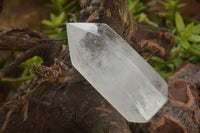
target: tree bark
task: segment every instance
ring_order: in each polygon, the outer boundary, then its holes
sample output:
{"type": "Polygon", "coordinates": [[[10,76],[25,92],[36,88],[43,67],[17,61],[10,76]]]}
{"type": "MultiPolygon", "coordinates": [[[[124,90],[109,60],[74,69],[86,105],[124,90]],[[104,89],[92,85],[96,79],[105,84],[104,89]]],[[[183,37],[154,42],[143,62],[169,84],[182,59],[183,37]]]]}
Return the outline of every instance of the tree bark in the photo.
{"type": "MultiPolygon", "coordinates": [[[[7,50],[20,51],[24,52],[22,55],[0,72],[0,78],[12,73],[15,68],[22,62],[35,55],[41,56],[45,63],[41,66],[35,66],[31,69],[35,75],[35,78],[25,86],[19,89],[18,93],[13,96],[0,105],[0,128],[1,133],[10,133],[14,132],[19,133],[32,132],[65,133],[63,132],[76,133],[127,133],[144,131],[145,132],[150,132],[151,128],[158,132],[164,132],[166,128],[164,127],[174,127],[181,131],[192,131],[190,130],[193,126],[181,128],[186,125],[179,124],[179,123],[184,123],[185,114],[181,117],[180,122],[175,121],[176,117],[172,114],[177,114],[170,109],[176,104],[169,101],[163,109],[155,117],[149,124],[135,124],[129,123],[102,97],[72,66],[70,61],[68,47],[67,45],[60,45],[60,42],[56,40],[52,40],[41,34],[28,28],[19,28],[15,29],[2,29],[0,33],[0,50],[7,50]],[[166,116],[168,112],[173,115],[173,122],[166,116]]],[[[134,48],[142,55],[147,52],[157,55],[165,59],[170,57],[170,51],[173,45],[173,36],[166,29],[147,26],[138,24],[128,10],[126,0],[81,0],[80,3],[82,9],[80,13],[80,22],[97,22],[106,23],[109,25],[116,31],[134,48]]],[[[192,116],[190,123],[194,124],[199,122],[198,112],[193,109],[199,109],[194,102],[196,108],[191,108],[195,114],[195,123],[192,116]]],[[[180,82],[186,83],[182,87],[191,88],[185,80],[180,82]]],[[[187,110],[180,104],[179,109],[187,110]]],[[[174,86],[175,83],[170,82],[168,86],[174,86]]],[[[197,89],[193,91],[195,95],[198,94],[197,89]]],[[[171,91],[170,94],[173,96],[176,92],[171,91]]]]}

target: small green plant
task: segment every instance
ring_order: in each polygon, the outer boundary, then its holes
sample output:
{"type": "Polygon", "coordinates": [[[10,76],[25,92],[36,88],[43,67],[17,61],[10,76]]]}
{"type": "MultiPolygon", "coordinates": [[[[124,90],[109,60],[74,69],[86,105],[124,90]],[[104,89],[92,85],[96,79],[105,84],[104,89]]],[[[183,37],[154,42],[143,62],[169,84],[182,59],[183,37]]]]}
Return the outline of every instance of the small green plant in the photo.
{"type": "Polygon", "coordinates": [[[63,39],[66,35],[65,30],[64,30],[61,28],[59,28],[59,25],[66,23],[67,23],[66,18],[66,14],[64,12],[60,13],[57,17],[55,14],[51,13],[50,16],[50,20],[44,20],[43,19],[42,24],[48,27],[50,29],[43,32],[46,34],[50,36],[48,37],[59,39],[63,39]]]}
{"type": "Polygon", "coordinates": [[[174,21],[175,16],[175,12],[176,13],[178,9],[185,7],[187,5],[184,3],[180,3],[179,0],[166,0],[165,2],[161,1],[160,2],[161,5],[163,5],[166,11],[167,12],[164,12],[160,13],[160,15],[165,17],[168,16],[170,17],[170,23],[169,21],[170,26],[173,26],[173,24],[175,20],[174,21]]]}
{"type": "Polygon", "coordinates": [[[171,52],[172,55],[169,61],[165,61],[162,59],[156,56],[153,56],[149,62],[165,79],[173,73],[182,63],[182,62],[186,60],[192,63],[196,63],[200,62],[200,24],[196,25],[193,24],[195,23],[191,23],[186,26],[183,20],[183,19],[179,13],[175,13],[175,25],[176,23],[175,32],[175,40],[176,44],[173,48],[171,52]]]}
{"type": "MultiPolygon", "coordinates": [[[[49,28],[45,31],[43,32],[51,37],[51,38],[62,39],[66,37],[66,32],[64,28],[59,28],[59,26],[67,23],[67,16],[70,12],[71,13],[75,12],[77,5],[76,7],[77,2],[73,0],[51,0],[51,3],[45,5],[51,9],[52,9],[53,13],[50,14],[50,20],[43,20],[42,23],[44,25],[49,28]]],[[[73,22],[73,19],[70,19],[69,22],[73,22]]]]}
{"type": "MultiPolygon", "coordinates": [[[[50,20],[44,20],[43,19],[42,24],[49,28],[48,30],[44,31],[46,34],[53,38],[62,39],[66,37],[66,33],[65,29],[61,28],[59,28],[59,26],[68,22],[67,19],[67,14],[75,11],[76,9],[76,7],[77,1],[71,0],[51,0],[51,3],[45,5],[50,8],[51,8],[54,13],[51,13],[50,16],[50,20]]],[[[24,71],[21,76],[21,77],[15,79],[7,78],[2,78],[0,81],[1,82],[25,82],[32,79],[34,77],[30,70],[31,67],[35,64],[35,65],[39,65],[43,62],[41,57],[36,56],[26,61],[18,66],[24,69],[24,71]]],[[[72,19],[70,19],[69,22],[72,22],[72,19]]]]}
{"type": "Polygon", "coordinates": [[[136,19],[138,19],[140,15],[147,7],[139,0],[128,0],[128,7],[129,11],[133,14],[136,19]]]}
{"type": "Polygon", "coordinates": [[[141,13],[139,18],[138,21],[138,22],[143,23],[156,27],[158,27],[158,24],[152,21],[148,18],[147,14],[143,13],[141,13]]]}
{"type": "Polygon", "coordinates": [[[163,5],[168,12],[166,12],[166,15],[170,16],[174,16],[177,10],[186,6],[186,4],[184,3],[180,3],[180,1],[178,0],[166,0],[166,2],[160,1],[160,4],[163,5]]]}
{"type": "Polygon", "coordinates": [[[19,67],[24,69],[23,73],[22,73],[21,77],[14,79],[6,78],[2,78],[0,81],[3,82],[22,82],[26,83],[24,82],[31,80],[34,76],[30,70],[30,68],[34,65],[41,65],[43,62],[42,58],[37,56],[35,56],[31,58],[24,62],[19,65],[19,67]]]}
{"type": "Polygon", "coordinates": [[[43,62],[42,58],[38,56],[35,56],[31,58],[24,62],[19,65],[19,67],[23,68],[24,69],[24,73],[23,71],[22,76],[17,79],[19,81],[24,81],[32,79],[34,76],[30,70],[30,68],[34,65],[41,65],[43,62]]]}
{"type": "Polygon", "coordinates": [[[136,20],[138,20],[138,22],[143,23],[157,27],[159,25],[149,19],[146,13],[144,13],[144,11],[147,7],[144,3],[139,0],[128,0],[128,7],[129,11],[133,14],[136,20]]]}
{"type": "Polygon", "coordinates": [[[52,2],[47,4],[46,5],[46,6],[53,10],[55,13],[70,12],[74,12],[76,10],[76,6],[75,6],[77,2],[76,0],[49,0],[52,2]]]}

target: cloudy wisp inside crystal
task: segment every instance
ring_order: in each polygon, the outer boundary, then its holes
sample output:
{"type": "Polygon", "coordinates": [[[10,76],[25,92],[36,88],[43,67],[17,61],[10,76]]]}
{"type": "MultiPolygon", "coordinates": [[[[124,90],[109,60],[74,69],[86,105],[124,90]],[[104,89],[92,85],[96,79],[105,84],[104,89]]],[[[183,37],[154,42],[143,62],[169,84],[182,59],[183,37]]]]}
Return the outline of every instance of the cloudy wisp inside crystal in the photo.
{"type": "Polygon", "coordinates": [[[166,82],[162,78],[136,51],[111,28],[108,25],[99,23],[67,23],[67,30],[69,46],[71,60],[73,65],[83,76],[115,109],[123,116],[129,121],[134,122],[146,122],[150,120],[162,106],[166,103],[168,94],[168,87],[166,82]]]}

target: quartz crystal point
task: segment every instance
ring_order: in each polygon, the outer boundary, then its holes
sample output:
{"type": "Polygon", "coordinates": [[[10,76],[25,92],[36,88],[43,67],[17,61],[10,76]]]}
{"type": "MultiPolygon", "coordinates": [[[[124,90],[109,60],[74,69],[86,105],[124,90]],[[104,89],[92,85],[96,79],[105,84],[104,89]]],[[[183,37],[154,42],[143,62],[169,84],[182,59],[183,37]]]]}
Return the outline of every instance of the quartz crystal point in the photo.
{"type": "Polygon", "coordinates": [[[136,122],[140,123],[144,122],[148,122],[165,103],[166,103],[168,95],[168,87],[166,82],[162,78],[136,51],[111,28],[107,24],[99,23],[67,23],[67,30],[69,46],[71,60],[73,65],[82,75],[103,97],[124,117],[131,122],[136,122]]]}

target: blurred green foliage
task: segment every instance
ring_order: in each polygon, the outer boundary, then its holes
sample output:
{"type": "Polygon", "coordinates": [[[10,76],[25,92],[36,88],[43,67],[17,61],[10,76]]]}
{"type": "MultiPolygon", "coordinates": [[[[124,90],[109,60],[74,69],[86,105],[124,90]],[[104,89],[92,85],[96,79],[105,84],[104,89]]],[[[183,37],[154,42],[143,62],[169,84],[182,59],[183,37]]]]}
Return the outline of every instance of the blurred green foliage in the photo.
{"type": "MultiPolygon", "coordinates": [[[[196,23],[200,23],[195,20],[191,20],[189,24],[185,24],[183,19],[181,15],[177,11],[177,10],[186,6],[186,4],[182,2],[181,4],[179,0],[167,0],[163,1],[160,1],[160,4],[165,7],[165,12],[159,13],[158,14],[163,17],[165,17],[167,22],[169,26],[170,31],[174,34],[175,40],[175,45],[172,49],[171,52],[171,56],[170,60],[166,61],[157,56],[153,56],[149,61],[149,62],[154,68],[162,77],[166,79],[169,76],[184,62],[182,61],[188,61],[192,63],[199,63],[200,61],[200,24],[196,24],[196,23]]],[[[128,6],[134,16],[137,16],[137,19],[141,21],[138,22],[145,22],[150,25],[156,26],[150,21],[149,23],[149,19],[147,15],[147,14],[144,13],[146,8],[145,4],[141,0],[131,1],[133,0],[128,0],[129,4],[133,4],[128,6]],[[143,19],[143,21],[140,20],[143,19]]]]}
{"type": "Polygon", "coordinates": [[[64,13],[70,12],[74,12],[76,10],[76,6],[74,6],[78,3],[77,2],[76,0],[50,0],[50,2],[52,2],[45,5],[54,11],[52,12],[59,13],[66,12],[64,13]]]}
{"type": "Polygon", "coordinates": [[[67,23],[68,22],[73,22],[73,20],[71,17],[68,21],[67,19],[67,15],[70,13],[74,13],[77,7],[77,1],[73,0],[51,0],[49,4],[47,4],[45,5],[51,9],[52,9],[52,13],[50,15],[50,20],[43,20],[42,23],[44,25],[49,29],[44,31],[45,34],[49,35],[49,37],[58,39],[62,39],[66,37],[66,32],[65,28],[59,28],[59,26],[67,23]]]}
{"type": "Polygon", "coordinates": [[[8,78],[4,78],[0,79],[0,82],[20,82],[25,83],[33,78],[34,76],[30,70],[30,68],[34,65],[41,65],[43,62],[42,58],[38,56],[35,56],[31,58],[20,64],[19,67],[24,69],[24,70],[21,76],[15,79],[11,78],[12,79],[8,78]]]}
{"type": "Polygon", "coordinates": [[[141,14],[147,7],[146,5],[145,7],[145,4],[139,0],[128,0],[128,8],[132,14],[133,14],[136,19],[140,19],[139,18],[141,14]]]}
{"type": "Polygon", "coordinates": [[[17,79],[17,81],[21,81],[21,82],[29,80],[33,78],[34,76],[30,70],[30,68],[34,65],[41,65],[43,62],[42,58],[38,56],[35,56],[31,58],[24,62],[19,65],[19,67],[23,68],[24,69],[24,73],[23,71],[22,76],[17,79]]]}
{"type": "Polygon", "coordinates": [[[66,16],[64,12],[63,12],[57,16],[55,14],[51,13],[50,16],[50,20],[44,20],[43,19],[42,24],[50,28],[50,29],[43,32],[48,35],[50,36],[48,37],[59,39],[63,39],[66,35],[66,34],[62,28],[59,28],[59,25],[66,23],[67,23],[66,18],[66,16]]]}
{"type": "Polygon", "coordinates": [[[199,63],[200,61],[200,24],[194,25],[194,23],[192,21],[191,23],[186,25],[183,20],[182,15],[181,17],[180,13],[176,12],[175,15],[175,26],[172,28],[174,33],[175,41],[176,44],[175,45],[171,51],[171,56],[170,60],[166,61],[165,61],[160,58],[156,56],[153,56],[149,62],[155,69],[157,71],[166,79],[169,76],[181,65],[183,61],[188,61],[192,63],[199,63]]]}
{"type": "Polygon", "coordinates": [[[149,19],[146,13],[144,12],[147,7],[141,0],[128,0],[128,7],[129,11],[133,14],[136,20],[138,20],[138,22],[150,25],[157,27],[159,25],[149,19]]]}
{"type": "Polygon", "coordinates": [[[160,4],[165,7],[166,12],[163,12],[159,14],[165,17],[168,16],[170,17],[170,21],[169,24],[173,24],[174,22],[175,17],[175,13],[176,13],[178,9],[185,7],[187,5],[184,3],[180,3],[180,1],[178,0],[167,0],[164,2],[165,1],[160,1],[160,4]]]}

